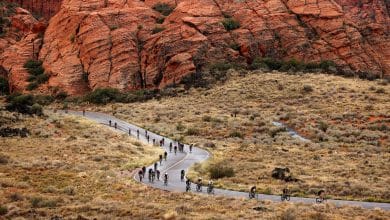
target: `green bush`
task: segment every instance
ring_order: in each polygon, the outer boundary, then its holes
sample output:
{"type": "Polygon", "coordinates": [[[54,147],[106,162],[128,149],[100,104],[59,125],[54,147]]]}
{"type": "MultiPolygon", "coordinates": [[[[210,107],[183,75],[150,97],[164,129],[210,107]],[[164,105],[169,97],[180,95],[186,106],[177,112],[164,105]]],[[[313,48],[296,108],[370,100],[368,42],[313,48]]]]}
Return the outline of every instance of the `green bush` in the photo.
{"type": "Polygon", "coordinates": [[[229,137],[232,137],[243,138],[244,136],[241,132],[237,131],[232,131],[229,135],[229,137]]]}
{"type": "Polygon", "coordinates": [[[167,16],[173,12],[174,8],[168,4],[164,3],[158,3],[154,5],[153,8],[155,10],[162,14],[162,15],[167,16]]]}
{"type": "Polygon", "coordinates": [[[0,215],[6,215],[8,212],[8,208],[4,206],[0,206],[0,215]]]}
{"type": "Polygon", "coordinates": [[[152,34],[155,34],[163,31],[166,29],[163,27],[156,27],[152,30],[152,34]]]}
{"type": "Polygon", "coordinates": [[[161,24],[163,24],[165,20],[165,18],[163,17],[158,17],[160,18],[156,18],[156,23],[161,24]]]}
{"type": "Polygon", "coordinates": [[[0,77],[0,95],[5,95],[9,93],[9,83],[7,79],[3,77],[0,77]]]}
{"type": "Polygon", "coordinates": [[[33,115],[33,114],[38,115],[43,115],[43,111],[42,106],[37,103],[36,102],[36,98],[29,94],[25,95],[15,94],[14,94],[7,97],[7,101],[6,110],[10,111],[17,112],[24,114],[28,114],[33,115]]]}
{"type": "Polygon", "coordinates": [[[227,31],[229,31],[237,29],[240,27],[240,23],[234,19],[232,18],[225,18],[222,22],[223,25],[227,31]]]}
{"type": "Polygon", "coordinates": [[[226,164],[219,162],[219,163],[211,165],[209,167],[208,171],[210,175],[210,178],[215,179],[217,179],[227,177],[233,177],[235,174],[234,169],[226,164]]]}
{"type": "Polygon", "coordinates": [[[36,89],[39,85],[48,81],[49,77],[45,72],[44,68],[42,66],[42,62],[40,61],[32,60],[28,60],[24,65],[24,67],[30,75],[29,76],[27,80],[29,83],[26,89],[30,91],[36,89]]]}
{"type": "Polygon", "coordinates": [[[85,96],[85,101],[86,101],[97,104],[106,104],[112,102],[118,101],[122,99],[122,95],[118,89],[110,88],[98,88],[85,96]]]}
{"type": "Polygon", "coordinates": [[[186,135],[192,136],[196,136],[200,134],[200,133],[199,129],[193,128],[189,128],[188,130],[187,128],[186,135]]]}

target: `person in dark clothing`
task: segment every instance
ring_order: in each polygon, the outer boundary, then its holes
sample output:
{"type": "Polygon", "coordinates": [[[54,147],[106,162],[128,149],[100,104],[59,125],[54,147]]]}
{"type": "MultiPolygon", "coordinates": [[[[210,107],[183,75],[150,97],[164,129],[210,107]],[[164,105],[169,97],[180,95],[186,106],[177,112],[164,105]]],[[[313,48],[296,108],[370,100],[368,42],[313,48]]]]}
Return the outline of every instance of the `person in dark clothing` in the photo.
{"type": "Polygon", "coordinates": [[[163,156],[160,154],[159,157],[160,167],[162,164],[163,156]]]}
{"type": "Polygon", "coordinates": [[[112,123],[111,119],[110,121],[109,119],[109,125],[111,128],[112,123]]]}
{"type": "Polygon", "coordinates": [[[185,176],[185,170],[181,170],[181,180],[183,183],[185,176]]]}
{"type": "Polygon", "coordinates": [[[176,156],[177,150],[177,146],[174,146],[174,152],[176,156]]]}
{"type": "Polygon", "coordinates": [[[191,189],[191,183],[189,179],[187,179],[186,182],[186,192],[189,192],[191,189]]]}
{"type": "Polygon", "coordinates": [[[140,182],[142,182],[142,179],[144,175],[142,169],[141,170],[140,169],[138,173],[140,182]]]}
{"type": "Polygon", "coordinates": [[[171,154],[172,151],[172,141],[169,145],[169,150],[171,154]]]}
{"type": "Polygon", "coordinates": [[[160,177],[160,172],[161,171],[157,170],[156,171],[157,180],[159,181],[160,177]]]}
{"type": "Polygon", "coordinates": [[[154,165],[154,170],[157,170],[158,165],[157,161],[154,165]]]}
{"type": "Polygon", "coordinates": [[[139,130],[137,130],[137,138],[139,138],[139,130]]]}
{"type": "Polygon", "coordinates": [[[142,166],[143,177],[145,177],[146,169],[145,165],[143,168],[142,166]]]}
{"type": "Polygon", "coordinates": [[[190,144],[189,148],[190,152],[191,154],[192,152],[193,144],[190,144]]]}
{"type": "Polygon", "coordinates": [[[153,169],[150,168],[148,172],[148,176],[149,182],[152,182],[152,175],[153,169]]]}
{"type": "Polygon", "coordinates": [[[167,160],[167,156],[168,154],[165,150],[164,155],[164,160],[166,161],[167,160]]]}

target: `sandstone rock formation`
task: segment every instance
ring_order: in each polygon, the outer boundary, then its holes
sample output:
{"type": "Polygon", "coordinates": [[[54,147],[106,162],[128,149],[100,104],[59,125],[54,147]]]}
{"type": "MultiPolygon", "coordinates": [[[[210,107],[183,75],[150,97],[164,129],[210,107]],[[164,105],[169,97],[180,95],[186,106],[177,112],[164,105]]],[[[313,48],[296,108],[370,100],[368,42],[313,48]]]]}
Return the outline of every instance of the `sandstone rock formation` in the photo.
{"type": "Polygon", "coordinates": [[[0,72],[8,78],[11,92],[18,91],[25,91],[27,84],[28,73],[23,66],[29,59],[38,59],[38,55],[42,42],[42,37],[47,25],[44,21],[37,21],[27,10],[20,8],[15,8],[15,14],[8,18],[10,21],[10,25],[4,34],[0,39],[0,72]]]}
{"type": "Polygon", "coordinates": [[[41,16],[47,19],[48,19],[54,15],[59,11],[62,1],[63,0],[7,0],[7,2],[15,3],[19,5],[21,7],[25,9],[26,9],[34,14],[39,17],[41,16]]]}
{"type": "Polygon", "coordinates": [[[257,57],[273,57],[279,59],[287,59],[294,58],[298,60],[311,61],[332,60],[345,70],[368,72],[381,76],[390,77],[390,43],[389,39],[390,23],[389,13],[385,2],[378,0],[306,0],[183,0],[63,0],[60,11],[50,21],[39,56],[50,76],[48,86],[61,88],[70,94],[81,94],[99,87],[112,87],[124,90],[131,90],[145,88],[159,88],[179,81],[184,76],[201,69],[205,64],[223,60],[248,63],[257,57]],[[159,2],[169,3],[174,9],[160,25],[163,15],[152,9],[159,2]],[[221,23],[227,17],[231,17],[241,23],[239,28],[228,32],[221,23]]]}

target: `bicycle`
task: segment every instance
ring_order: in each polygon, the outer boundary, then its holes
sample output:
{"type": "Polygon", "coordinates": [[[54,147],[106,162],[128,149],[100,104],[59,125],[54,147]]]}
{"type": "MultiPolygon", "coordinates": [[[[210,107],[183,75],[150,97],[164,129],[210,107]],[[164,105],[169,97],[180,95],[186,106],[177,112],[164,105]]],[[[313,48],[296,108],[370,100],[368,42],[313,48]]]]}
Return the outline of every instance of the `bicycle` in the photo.
{"type": "Polygon", "coordinates": [[[202,185],[201,184],[197,184],[196,187],[196,191],[198,192],[202,192],[202,185]]]}
{"type": "Polygon", "coordinates": [[[258,194],[255,192],[249,192],[249,199],[258,199],[258,194]]]}
{"type": "Polygon", "coordinates": [[[281,201],[290,201],[290,195],[288,194],[281,194],[281,201]]]}
{"type": "Polygon", "coordinates": [[[207,193],[210,194],[214,194],[214,187],[210,185],[210,186],[207,187],[207,193]]]}

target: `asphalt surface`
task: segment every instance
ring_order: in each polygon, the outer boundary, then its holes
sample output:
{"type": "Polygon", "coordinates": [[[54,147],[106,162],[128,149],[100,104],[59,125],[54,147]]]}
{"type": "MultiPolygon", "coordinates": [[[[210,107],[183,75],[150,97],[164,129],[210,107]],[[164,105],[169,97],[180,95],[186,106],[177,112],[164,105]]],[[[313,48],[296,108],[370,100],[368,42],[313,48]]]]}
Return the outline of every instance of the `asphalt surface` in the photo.
{"type": "MultiPolygon", "coordinates": [[[[109,126],[109,121],[111,121],[111,128],[126,133],[137,138],[140,142],[152,144],[154,138],[156,142],[156,147],[159,147],[159,141],[164,138],[165,140],[165,145],[161,147],[168,153],[167,161],[163,160],[161,166],[159,163],[157,169],[160,170],[161,174],[160,180],[157,180],[152,183],[148,181],[147,173],[141,183],[164,190],[178,192],[185,192],[185,182],[181,182],[180,175],[181,170],[185,170],[186,173],[193,164],[202,162],[210,157],[209,153],[205,150],[195,147],[194,146],[192,152],[189,152],[189,146],[185,144],[184,152],[178,152],[175,154],[172,148],[172,152],[169,152],[169,143],[173,142],[173,146],[177,145],[177,142],[149,131],[146,131],[150,137],[149,142],[148,141],[145,134],[145,129],[116,118],[113,116],[101,113],[91,112],[86,112],[84,116],[85,117],[96,122],[109,126]],[[162,178],[166,172],[168,175],[168,184],[164,185],[162,178]],[[137,130],[139,131],[139,135],[137,135],[137,130]]],[[[338,206],[350,205],[351,206],[358,206],[369,209],[378,208],[385,210],[390,210],[390,203],[363,202],[359,201],[335,200],[326,200],[327,203],[332,203],[338,206]]],[[[248,198],[248,192],[243,192],[214,188],[214,195],[219,195],[243,198],[248,198]]],[[[316,203],[316,198],[291,197],[289,202],[313,204],[316,203]]],[[[272,195],[258,194],[258,200],[268,200],[276,202],[281,202],[281,198],[280,195],[272,195]]],[[[206,194],[207,188],[202,186],[202,192],[195,192],[195,184],[191,184],[191,192],[206,194]]],[[[83,116],[82,112],[69,110],[67,114],[83,116]]],[[[134,176],[134,180],[140,182],[137,171],[134,176]]],[[[150,165],[147,169],[154,168],[154,165],[150,165]]],[[[62,110],[57,113],[66,114],[62,110]]]]}

